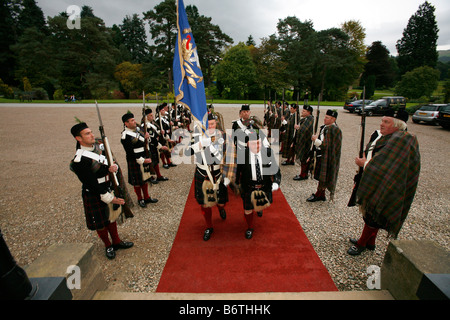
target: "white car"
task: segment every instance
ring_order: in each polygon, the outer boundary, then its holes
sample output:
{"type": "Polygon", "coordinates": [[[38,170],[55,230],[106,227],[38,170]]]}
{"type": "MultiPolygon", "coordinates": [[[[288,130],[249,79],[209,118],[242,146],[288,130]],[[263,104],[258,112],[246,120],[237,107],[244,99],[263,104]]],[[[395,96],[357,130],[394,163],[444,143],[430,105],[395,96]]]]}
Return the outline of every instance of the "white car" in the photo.
{"type": "Polygon", "coordinates": [[[439,112],[442,108],[447,106],[447,104],[429,104],[421,107],[416,111],[412,117],[412,121],[415,123],[418,123],[422,121],[430,124],[437,125],[437,119],[439,115],[439,112]]]}

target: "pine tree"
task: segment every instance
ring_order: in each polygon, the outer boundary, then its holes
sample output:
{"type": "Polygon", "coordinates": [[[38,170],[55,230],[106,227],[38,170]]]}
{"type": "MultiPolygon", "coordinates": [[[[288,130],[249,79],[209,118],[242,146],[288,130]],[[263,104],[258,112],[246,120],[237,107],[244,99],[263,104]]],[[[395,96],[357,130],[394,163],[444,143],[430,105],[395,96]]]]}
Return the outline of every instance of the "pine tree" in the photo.
{"type": "Polygon", "coordinates": [[[437,46],[438,33],[439,31],[434,13],[436,9],[427,1],[421,5],[420,5],[418,10],[410,19],[407,26],[404,30],[402,39],[398,41],[396,46],[398,53],[398,64],[401,74],[403,74],[418,67],[425,66],[436,67],[438,59],[437,46]]]}

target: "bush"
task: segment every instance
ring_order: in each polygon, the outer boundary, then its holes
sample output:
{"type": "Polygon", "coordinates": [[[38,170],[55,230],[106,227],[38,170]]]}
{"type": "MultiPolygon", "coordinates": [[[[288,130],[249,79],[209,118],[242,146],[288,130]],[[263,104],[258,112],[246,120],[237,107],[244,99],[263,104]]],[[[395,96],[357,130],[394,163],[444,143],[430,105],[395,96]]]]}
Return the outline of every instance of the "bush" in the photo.
{"type": "Polygon", "coordinates": [[[64,100],[64,96],[63,91],[62,89],[57,89],[54,93],[53,95],[53,99],[56,100],[64,100]]]}
{"type": "Polygon", "coordinates": [[[418,99],[422,100],[425,95],[425,100],[427,100],[437,88],[439,79],[439,71],[427,66],[423,66],[415,69],[403,75],[401,81],[397,85],[395,90],[398,95],[404,96],[410,99],[418,99]]]}
{"type": "Polygon", "coordinates": [[[123,92],[116,90],[114,90],[112,94],[112,98],[115,99],[125,99],[125,94],[123,92]]]}

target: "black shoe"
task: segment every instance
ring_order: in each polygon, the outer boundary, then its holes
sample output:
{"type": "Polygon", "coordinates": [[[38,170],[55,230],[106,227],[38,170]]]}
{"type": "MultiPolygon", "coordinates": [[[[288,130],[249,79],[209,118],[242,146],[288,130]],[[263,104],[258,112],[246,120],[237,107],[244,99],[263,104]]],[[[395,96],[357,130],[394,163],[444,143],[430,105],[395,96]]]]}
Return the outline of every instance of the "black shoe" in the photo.
{"type": "Polygon", "coordinates": [[[262,211],[258,211],[257,214],[258,217],[262,217],[263,213],[262,211]]]}
{"type": "Polygon", "coordinates": [[[175,167],[178,165],[171,163],[170,162],[169,167],[175,167]]]}
{"type": "Polygon", "coordinates": [[[283,164],[281,165],[285,166],[291,164],[287,161],[285,161],[281,163],[283,164]]]}
{"type": "MultiPolygon", "coordinates": [[[[376,247],[375,245],[366,245],[366,249],[371,250],[369,251],[373,251],[377,248],[376,247]]],[[[350,238],[349,240],[352,244],[357,245],[358,239],[350,238]]]]}
{"type": "Polygon", "coordinates": [[[306,175],[306,177],[299,176],[301,175],[297,175],[292,179],[296,181],[306,180],[308,179],[306,175]]]}
{"type": "Polygon", "coordinates": [[[106,248],[106,257],[111,260],[115,258],[116,256],[116,254],[114,250],[113,246],[110,246],[106,248]]]}
{"type": "Polygon", "coordinates": [[[360,247],[356,245],[354,245],[348,249],[347,253],[353,256],[359,255],[367,248],[365,247],[360,247]]]}
{"type": "Polygon", "coordinates": [[[116,244],[115,244],[112,246],[115,251],[116,251],[120,249],[128,249],[132,247],[133,247],[134,243],[132,242],[126,242],[122,241],[120,243],[116,244]]]}
{"type": "Polygon", "coordinates": [[[246,239],[250,239],[252,238],[254,229],[250,228],[246,230],[245,235],[246,239]]]}
{"type": "Polygon", "coordinates": [[[140,207],[145,208],[146,207],[146,203],[145,200],[138,200],[138,203],[140,207]]]}
{"type": "Polygon", "coordinates": [[[224,220],[226,219],[226,212],[224,208],[219,208],[219,213],[221,218],[224,220]]]}
{"type": "Polygon", "coordinates": [[[145,203],[157,203],[158,201],[158,199],[152,198],[151,197],[149,198],[144,200],[145,203]]]}
{"type": "Polygon", "coordinates": [[[165,181],[169,180],[169,178],[162,176],[161,176],[157,178],[157,181],[165,181]]]}
{"type": "Polygon", "coordinates": [[[150,182],[150,183],[154,184],[158,184],[159,183],[158,180],[153,177],[149,180],[150,182]]]}
{"type": "Polygon", "coordinates": [[[314,194],[313,194],[306,200],[309,202],[325,201],[326,201],[326,197],[324,196],[318,197],[314,194]]]}
{"type": "Polygon", "coordinates": [[[163,164],[163,166],[165,169],[169,169],[169,165],[165,164],[163,164]]]}
{"type": "Polygon", "coordinates": [[[211,235],[213,232],[213,228],[209,228],[204,231],[203,239],[204,241],[208,241],[210,239],[211,235]]]}

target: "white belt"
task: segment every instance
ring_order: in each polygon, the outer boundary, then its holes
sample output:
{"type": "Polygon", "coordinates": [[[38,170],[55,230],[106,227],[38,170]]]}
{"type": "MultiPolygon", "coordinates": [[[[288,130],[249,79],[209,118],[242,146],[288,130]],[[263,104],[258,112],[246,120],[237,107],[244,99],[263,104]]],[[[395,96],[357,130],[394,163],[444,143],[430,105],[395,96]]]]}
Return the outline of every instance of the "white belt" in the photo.
{"type": "Polygon", "coordinates": [[[96,153],[89,151],[81,149],[77,149],[76,155],[74,161],[75,162],[80,162],[82,156],[89,158],[98,162],[105,165],[109,165],[108,164],[107,158],[103,155],[100,155],[96,153]]]}
{"type": "Polygon", "coordinates": [[[109,181],[109,175],[104,176],[106,177],[98,178],[97,180],[99,184],[109,181]]]}
{"type": "Polygon", "coordinates": [[[145,151],[144,147],[140,147],[142,148],[136,148],[134,149],[134,153],[141,153],[145,151]]]}
{"type": "Polygon", "coordinates": [[[220,165],[212,165],[208,167],[208,165],[201,164],[197,164],[197,165],[199,168],[200,169],[206,171],[209,169],[212,169],[214,171],[220,170],[220,165]]]}

